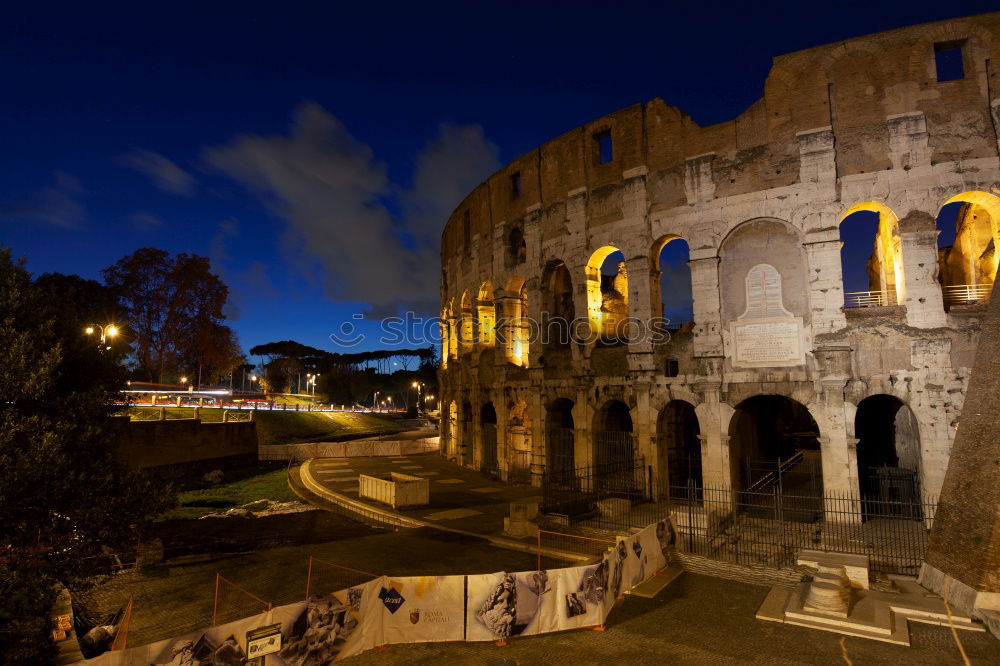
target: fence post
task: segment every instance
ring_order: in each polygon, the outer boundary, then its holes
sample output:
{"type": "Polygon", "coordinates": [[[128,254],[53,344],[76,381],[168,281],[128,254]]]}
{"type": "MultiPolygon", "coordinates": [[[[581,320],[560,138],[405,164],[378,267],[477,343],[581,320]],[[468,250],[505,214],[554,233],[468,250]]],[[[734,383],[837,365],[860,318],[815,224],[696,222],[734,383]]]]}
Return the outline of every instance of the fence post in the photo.
{"type": "Polygon", "coordinates": [[[313,564],[313,556],[309,555],[308,566],[307,580],[305,600],[308,601],[310,597],[311,585],[311,579],[313,564]]]}
{"type": "Polygon", "coordinates": [[[220,575],[217,571],[216,578],[213,611],[212,627],[216,626],[217,613],[218,607],[219,588],[220,582],[220,575]]]}
{"type": "Polygon", "coordinates": [[[537,530],[537,564],[536,571],[541,571],[541,567],[540,563],[541,557],[541,530],[537,530]]]}

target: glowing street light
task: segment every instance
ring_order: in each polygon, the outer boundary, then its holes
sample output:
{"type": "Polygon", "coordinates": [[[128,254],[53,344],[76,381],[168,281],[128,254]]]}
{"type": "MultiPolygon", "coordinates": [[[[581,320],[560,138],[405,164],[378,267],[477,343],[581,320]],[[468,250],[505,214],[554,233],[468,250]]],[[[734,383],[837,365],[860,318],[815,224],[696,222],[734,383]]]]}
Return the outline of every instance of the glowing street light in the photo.
{"type": "Polygon", "coordinates": [[[180,379],[180,383],[183,384],[187,383],[187,378],[186,376],[182,376],[180,379]]]}
{"type": "Polygon", "coordinates": [[[100,342],[101,346],[107,346],[107,338],[114,338],[119,334],[119,330],[117,326],[113,324],[102,325],[97,324],[88,326],[85,329],[85,335],[93,335],[95,332],[95,327],[100,330],[100,342]]]}

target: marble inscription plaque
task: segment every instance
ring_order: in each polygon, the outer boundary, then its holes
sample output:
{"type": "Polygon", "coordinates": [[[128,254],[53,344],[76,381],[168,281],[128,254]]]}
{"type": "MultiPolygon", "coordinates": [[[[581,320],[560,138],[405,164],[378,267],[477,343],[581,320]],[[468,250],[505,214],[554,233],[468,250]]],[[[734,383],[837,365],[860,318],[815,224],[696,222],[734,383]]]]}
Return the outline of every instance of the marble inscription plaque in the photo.
{"type": "Polygon", "coordinates": [[[778,320],[759,319],[747,322],[735,322],[732,327],[732,337],[735,349],[734,365],[741,366],[802,364],[801,341],[801,322],[797,319],[782,318],[778,320]]]}

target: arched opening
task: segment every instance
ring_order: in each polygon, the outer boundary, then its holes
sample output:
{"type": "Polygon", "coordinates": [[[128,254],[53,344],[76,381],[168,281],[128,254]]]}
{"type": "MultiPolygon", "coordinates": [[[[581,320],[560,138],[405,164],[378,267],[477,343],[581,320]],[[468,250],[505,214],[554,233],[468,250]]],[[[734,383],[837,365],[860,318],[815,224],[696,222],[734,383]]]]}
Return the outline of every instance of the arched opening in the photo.
{"type": "Polygon", "coordinates": [[[942,285],[944,300],[947,307],[988,301],[996,275],[1000,256],[997,252],[997,247],[1000,242],[1000,197],[988,193],[971,191],[951,197],[942,208],[937,218],[939,257],[939,279],[942,285]]]}
{"type": "Polygon", "coordinates": [[[575,318],[575,307],[573,299],[572,281],[569,271],[564,262],[556,260],[548,264],[543,275],[543,301],[542,342],[546,349],[556,349],[568,347],[571,340],[572,323],[575,318]]]}
{"type": "Polygon", "coordinates": [[[702,456],[699,424],[694,406],[682,400],[672,400],[661,411],[658,418],[658,446],[661,458],[665,457],[666,481],[669,485],[671,498],[680,500],[687,499],[697,499],[702,485],[702,456]]]}
{"type": "Polygon", "coordinates": [[[858,477],[863,503],[863,513],[866,519],[881,516],[898,516],[920,518],[920,444],[917,422],[911,410],[895,396],[880,394],[866,398],[859,403],[855,418],[855,435],[858,439],[857,450],[858,477]]]}
{"type": "Polygon", "coordinates": [[[620,400],[610,400],[595,414],[594,441],[594,481],[597,490],[630,497],[644,484],[644,471],[642,461],[636,454],[635,450],[632,418],[628,406],[620,400]]]}
{"type": "Polygon", "coordinates": [[[586,278],[588,317],[592,333],[599,343],[606,345],[618,345],[627,343],[624,321],[628,318],[628,279],[624,256],[618,248],[611,246],[604,246],[593,253],[586,267],[586,278]]]}
{"type": "Polygon", "coordinates": [[[497,437],[497,414],[492,402],[485,402],[480,411],[480,419],[482,446],[481,470],[485,475],[495,478],[499,476],[499,471],[497,437]]]}
{"type": "Polygon", "coordinates": [[[520,227],[513,227],[508,235],[507,244],[508,260],[511,265],[518,265],[526,262],[526,244],[520,227]]]}
{"type": "Polygon", "coordinates": [[[524,367],[528,367],[529,337],[528,308],[527,289],[524,279],[519,276],[513,276],[508,282],[502,302],[503,306],[503,334],[505,357],[508,361],[516,365],[524,367]]]}
{"type": "Polygon", "coordinates": [[[473,313],[472,302],[472,298],[470,292],[466,289],[461,298],[461,305],[460,318],[458,323],[460,339],[459,342],[459,353],[464,355],[472,351],[475,337],[474,326],[475,317],[473,313]]]}
{"type": "Polygon", "coordinates": [[[560,398],[551,403],[547,408],[546,425],[546,467],[547,483],[556,483],[562,485],[568,485],[575,481],[575,433],[572,412],[574,404],[572,400],[560,398]]]}
{"type": "Polygon", "coordinates": [[[488,281],[482,284],[479,289],[477,301],[479,343],[482,348],[492,348],[495,344],[495,331],[496,313],[495,309],[493,288],[491,283],[488,281]]]}
{"type": "Polygon", "coordinates": [[[651,290],[652,313],[656,313],[658,308],[661,317],[666,320],[666,329],[677,330],[694,321],[693,296],[691,278],[689,248],[688,243],[681,237],[674,235],[666,235],[653,244],[651,255],[651,290]]]}
{"type": "Polygon", "coordinates": [[[510,406],[508,420],[507,437],[509,457],[508,472],[508,481],[515,483],[530,483],[531,429],[531,422],[525,401],[521,400],[516,402],[510,406]]]}
{"type": "Polygon", "coordinates": [[[454,305],[454,299],[450,299],[446,311],[447,336],[448,344],[448,357],[453,360],[457,359],[459,346],[458,325],[456,319],[454,305]]]}
{"type": "Polygon", "coordinates": [[[872,202],[865,202],[854,206],[845,213],[840,222],[841,254],[845,308],[893,306],[904,302],[905,290],[901,244],[899,232],[898,218],[892,210],[883,204],[872,202]]]}
{"type": "Polygon", "coordinates": [[[757,395],[741,402],[736,409],[729,428],[731,461],[734,480],[741,493],[741,501],[750,506],[759,505],[758,498],[776,494],[806,498],[823,498],[822,461],[818,426],[806,407],[796,401],[781,395],[757,395]]]}
{"type": "Polygon", "coordinates": [[[458,407],[456,401],[451,401],[448,407],[447,417],[448,419],[448,436],[445,453],[447,457],[452,458],[455,456],[458,449],[459,435],[459,428],[458,407]]]}

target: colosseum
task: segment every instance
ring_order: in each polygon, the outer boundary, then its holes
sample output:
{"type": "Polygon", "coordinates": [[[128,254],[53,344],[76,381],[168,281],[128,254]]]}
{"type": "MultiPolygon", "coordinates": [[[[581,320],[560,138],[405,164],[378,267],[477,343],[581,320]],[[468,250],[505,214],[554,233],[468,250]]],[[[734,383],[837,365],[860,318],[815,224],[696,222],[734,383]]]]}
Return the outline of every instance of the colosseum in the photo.
{"type": "Polygon", "coordinates": [[[660,98],[617,111],[562,135],[508,164],[467,195],[450,217],[442,237],[440,395],[443,455],[512,483],[622,492],[691,498],[691,488],[786,493],[807,497],[913,498],[938,496],[962,409],[983,313],[997,271],[1000,218],[1000,12],[898,29],[775,57],[760,99],[732,121],[704,127],[660,98]]]}

